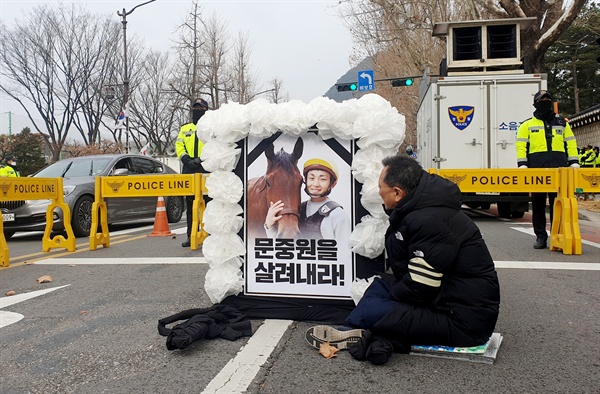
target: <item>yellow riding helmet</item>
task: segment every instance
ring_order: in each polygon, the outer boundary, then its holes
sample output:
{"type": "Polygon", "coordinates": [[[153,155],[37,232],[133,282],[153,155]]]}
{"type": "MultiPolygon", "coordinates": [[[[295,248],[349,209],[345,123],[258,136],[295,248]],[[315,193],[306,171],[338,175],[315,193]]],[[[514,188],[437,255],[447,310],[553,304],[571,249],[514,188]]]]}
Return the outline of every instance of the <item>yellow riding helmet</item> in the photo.
{"type": "Polygon", "coordinates": [[[306,179],[308,171],[313,170],[320,170],[328,172],[332,177],[332,183],[336,182],[339,177],[338,171],[335,163],[331,162],[331,163],[322,159],[314,158],[306,161],[303,168],[303,174],[306,179]]]}

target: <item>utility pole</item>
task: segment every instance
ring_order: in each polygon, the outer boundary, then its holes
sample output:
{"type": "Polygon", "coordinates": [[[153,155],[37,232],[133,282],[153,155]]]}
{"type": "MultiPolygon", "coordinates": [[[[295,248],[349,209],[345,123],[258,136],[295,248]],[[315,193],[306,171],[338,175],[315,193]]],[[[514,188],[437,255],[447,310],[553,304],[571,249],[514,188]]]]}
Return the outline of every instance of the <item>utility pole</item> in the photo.
{"type": "Polygon", "coordinates": [[[132,13],[135,9],[144,5],[154,2],[156,0],[150,0],[146,2],[139,4],[134,7],[128,12],[124,7],[121,12],[117,11],[117,15],[122,17],[123,32],[124,54],[124,62],[123,97],[123,106],[126,116],[125,120],[126,136],[126,153],[129,153],[130,149],[129,144],[129,123],[126,108],[128,104],[129,94],[129,83],[130,81],[128,71],[127,51],[126,28],[127,22],[126,17],[132,13]]]}

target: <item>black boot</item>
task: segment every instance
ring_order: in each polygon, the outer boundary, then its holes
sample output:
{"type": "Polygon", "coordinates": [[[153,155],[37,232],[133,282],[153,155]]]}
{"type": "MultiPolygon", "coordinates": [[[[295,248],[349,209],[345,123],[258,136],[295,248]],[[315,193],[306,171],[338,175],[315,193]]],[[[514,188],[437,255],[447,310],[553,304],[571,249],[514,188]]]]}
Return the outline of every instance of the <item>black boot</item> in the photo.
{"type": "Polygon", "coordinates": [[[190,239],[188,236],[187,240],[182,243],[182,247],[190,247],[191,243],[190,239]]]}
{"type": "Polygon", "coordinates": [[[547,240],[543,238],[539,237],[538,237],[535,242],[533,247],[535,248],[533,249],[544,249],[548,246],[546,244],[547,240]]]}

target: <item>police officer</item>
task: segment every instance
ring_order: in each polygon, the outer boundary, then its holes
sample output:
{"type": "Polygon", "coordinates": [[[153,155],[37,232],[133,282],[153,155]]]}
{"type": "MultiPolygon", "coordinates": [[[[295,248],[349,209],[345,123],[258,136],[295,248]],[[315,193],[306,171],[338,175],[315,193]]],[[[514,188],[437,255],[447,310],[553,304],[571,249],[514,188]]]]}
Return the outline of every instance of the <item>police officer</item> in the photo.
{"type": "Polygon", "coordinates": [[[595,163],[597,154],[592,146],[588,144],[585,151],[583,155],[580,159],[580,165],[584,167],[593,167],[595,163]]]}
{"type": "MultiPolygon", "coordinates": [[[[517,162],[519,168],[554,168],[570,166],[574,168],[579,168],[577,147],[574,135],[569,125],[565,120],[554,113],[551,93],[545,90],[541,90],[534,95],[534,116],[520,124],[516,139],[517,162]]],[[[546,197],[548,197],[550,208],[550,223],[553,219],[553,209],[556,193],[532,193],[532,222],[536,238],[534,249],[543,249],[547,247],[546,216],[546,197]]]]}
{"type": "MultiPolygon", "coordinates": [[[[175,144],[177,156],[183,165],[181,174],[206,173],[201,163],[200,157],[203,149],[203,143],[196,135],[196,125],[199,120],[205,113],[208,109],[208,105],[206,101],[202,99],[195,99],[192,105],[192,122],[184,124],[180,129],[178,137],[175,144]]],[[[190,239],[192,227],[193,207],[194,196],[186,196],[187,211],[186,215],[187,223],[187,240],[182,243],[182,247],[189,247],[191,243],[190,239]]]]}
{"type": "Polygon", "coordinates": [[[18,177],[21,175],[20,174],[16,166],[17,164],[16,160],[15,160],[14,156],[9,154],[5,158],[5,162],[6,164],[4,166],[0,167],[0,177],[18,177]]]}

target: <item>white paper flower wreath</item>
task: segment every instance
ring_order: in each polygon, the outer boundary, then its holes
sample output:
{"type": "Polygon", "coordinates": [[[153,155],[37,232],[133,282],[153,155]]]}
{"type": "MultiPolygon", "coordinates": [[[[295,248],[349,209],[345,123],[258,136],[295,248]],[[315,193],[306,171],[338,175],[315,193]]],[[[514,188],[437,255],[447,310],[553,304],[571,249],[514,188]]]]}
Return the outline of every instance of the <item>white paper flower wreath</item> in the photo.
{"type": "Polygon", "coordinates": [[[228,103],[216,110],[207,112],[197,124],[197,135],[205,144],[201,157],[205,169],[212,173],[207,182],[208,195],[213,199],[207,205],[204,217],[205,229],[210,234],[203,243],[203,253],[210,267],[205,279],[205,290],[213,303],[217,303],[230,295],[237,295],[243,290],[242,257],[245,253],[244,242],[237,234],[243,225],[243,211],[239,204],[244,192],[243,181],[232,172],[239,159],[240,149],[235,146],[237,142],[249,136],[267,138],[278,132],[295,136],[302,136],[316,123],[321,139],[336,138],[346,140],[357,140],[358,150],[353,158],[352,173],[355,179],[363,184],[361,195],[361,203],[368,213],[355,228],[350,237],[350,242],[353,252],[369,258],[375,258],[383,252],[385,231],[388,225],[388,218],[383,210],[378,192],[378,178],[382,168],[381,159],[395,153],[405,137],[405,118],[386,100],[375,94],[368,94],[358,98],[339,103],[324,97],[316,98],[307,104],[296,100],[281,104],[272,104],[261,98],[248,104],[228,103]]]}

